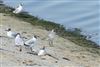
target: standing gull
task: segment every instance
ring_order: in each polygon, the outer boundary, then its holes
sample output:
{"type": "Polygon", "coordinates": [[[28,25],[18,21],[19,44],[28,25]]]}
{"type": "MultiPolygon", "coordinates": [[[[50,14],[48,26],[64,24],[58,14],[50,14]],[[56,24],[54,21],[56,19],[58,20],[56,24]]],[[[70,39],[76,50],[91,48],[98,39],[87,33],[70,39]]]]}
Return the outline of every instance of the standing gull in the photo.
{"type": "Polygon", "coordinates": [[[36,35],[35,37],[34,35],[33,38],[25,42],[24,45],[30,48],[31,52],[33,51],[33,48],[36,43],[37,39],[36,35]]]}
{"type": "Polygon", "coordinates": [[[21,12],[23,9],[22,4],[18,4],[20,5],[12,12],[16,14],[17,14],[21,12]]]}
{"type": "Polygon", "coordinates": [[[19,46],[19,51],[22,51],[22,47],[24,44],[24,42],[20,34],[21,33],[17,33],[17,35],[15,39],[15,44],[18,48],[19,46]]]}
{"type": "Polygon", "coordinates": [[[12,32],[10,27],[7,31],[6,29],[7,33],[7,36],[11,38],[15,38],[17,35],[17,33],[16,32],[12,32]]]}
{"type": "Polygon", "coordinates": [[[48,35],[49,45],[52,46],[53,46],[53,41],[55,37],[55,33],[53,28],[50,33],[48,35]]]}

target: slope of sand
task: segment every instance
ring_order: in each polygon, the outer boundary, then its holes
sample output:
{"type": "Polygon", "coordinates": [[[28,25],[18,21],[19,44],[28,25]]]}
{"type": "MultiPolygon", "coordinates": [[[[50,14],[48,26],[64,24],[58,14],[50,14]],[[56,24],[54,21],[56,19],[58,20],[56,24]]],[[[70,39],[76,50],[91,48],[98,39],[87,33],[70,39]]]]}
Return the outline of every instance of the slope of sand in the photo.
{"type": "Polygon", "coordinates": [[[57,35],[54,41],[54,47],[50,47],[47,40],[46,41],[46,37],[48,33],[49,32],[45,30],[41,27],[36,26],[32,26],[31,24],[20,20],[13,17],[8,16],[3,14],[0,14],[0,43],[1,41],[0,46],[0,61],[1,67],[16,67],[20,66],[23,67],[21,66],[27,67],[25,66],[40,67],[100,67],[100,56],[96,54],[91,53],[85,50],[85,48],[81,47],[77,45],[76,45],[68,40],[58,36],[57,35]],[[31,38],[34,34],[39,36],[38,38],[38,42],[36,46],[34,47],[38,52],[39,48],[40,48],[45,45],[46,47],[46,49],[47,53],[48,53],[55,57],[59,59],[59,60],[56,59],[52,57],[48,56],[39,57],[39,56],[27,53],[28,52],[30,51],[24,47],[23,46],[23,51],[21,52],[19,52],[17,48],[16,48],[14,43],[14,39],[8,38],[6,35],[6,31],[4,30],[8,28],[10,28],[14,31],[18,32],[22,34],[22,37],[26,37],[28,39],[24,39],[25,41],[31,38]],[[63,58],[64,57],[68,59],[66,60],[61,58],[63,58]]]}

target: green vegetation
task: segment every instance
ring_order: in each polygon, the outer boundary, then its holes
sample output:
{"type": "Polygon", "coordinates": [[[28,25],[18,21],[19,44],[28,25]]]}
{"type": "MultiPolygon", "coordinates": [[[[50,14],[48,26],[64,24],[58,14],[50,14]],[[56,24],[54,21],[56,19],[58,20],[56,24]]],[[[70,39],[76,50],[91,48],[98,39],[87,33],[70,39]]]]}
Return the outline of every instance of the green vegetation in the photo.
{"type": "Polygon", "coordinates": [[[13,16],[27,22],[31,23],[32,25],[41,26],[45,29],[48,30],[55,29],[55,31],[57,34],[58,35],[64,38],[66,38],[80,46],[82,46],[95,49],[95,48],[98,49],[100,48],[100,46],[99,46],[94,42],[90,41],[92,40],[87,40],[85,35],[83,35],[81,34],[81,30],[77,28],[74,29],[74,31],[68,30],[66,30],[64,26],[50,21],[47,21],[43,19],[41,19],[37,17],[31,15],[26,12],[22,12],[19,14],[14,14],[11,12],[15,9],[14,8],[6,6],[7,5],[1,4],[0,5],[0,13],[6,13],[8,15],[13,16]]]}

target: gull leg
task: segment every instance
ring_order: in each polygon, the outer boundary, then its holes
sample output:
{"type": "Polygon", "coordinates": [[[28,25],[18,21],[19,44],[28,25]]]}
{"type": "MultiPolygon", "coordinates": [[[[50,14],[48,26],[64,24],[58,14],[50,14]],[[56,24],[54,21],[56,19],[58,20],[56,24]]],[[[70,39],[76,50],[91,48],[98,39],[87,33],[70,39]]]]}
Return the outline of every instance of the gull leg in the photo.
{"type": "Polygon", "coordinates": [[[33,47],[30,47],[31,53],[33,51],[32,48],[33,47]]]}
{"type": "Polygon", "coordinates": [[[52,48],[53,44],[53,40],[49,39],[49,44],[52,48]]]}
{"type": "Polygon", "coordinates": [[[22,50],[22,46],[19,46],[20,50],[19,49],[20,53],[22,50]]]}
{"type": "Polygon", "coordinates": [[[51,40],[51,45],[53,48],[53,40],[51,40]]]}

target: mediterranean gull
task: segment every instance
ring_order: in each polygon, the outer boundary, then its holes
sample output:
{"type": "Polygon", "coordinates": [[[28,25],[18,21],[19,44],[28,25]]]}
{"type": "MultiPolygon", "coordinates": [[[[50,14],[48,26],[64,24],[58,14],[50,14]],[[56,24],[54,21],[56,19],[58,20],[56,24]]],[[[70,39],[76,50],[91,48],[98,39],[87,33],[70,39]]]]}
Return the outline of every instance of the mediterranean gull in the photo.
{"type": "Polygon", "coordinates": [[[33,48],[37,41],[37,36],[33,36],[33,38],[25,42],[24,45],[30,48],[31,52],[33,51],[33,48]]]}
{"type": "Polygon", "coordinates": [[[16,32],[12,32],[10,27],[7,31],[6,29],[7,33],[7,36],[11,38],[15,38],[17,35],[17,33],[16,32]]]}
{"type": "Polygon", "coordinates": [[[21,12],[23,9],[23,8],[22,4],[18,4],[20,5],[12,12],[16,14],[17,14],[21,12]]]}
{"type": "Polygon", "coordinates": [[[55,34],[54,29],[52,29],[48,36],[49,44],[51,46],[53,46],[53,41],[55,37],[55,34]]]}
{"type": "Polygon", "coordinates": [[[22,51],[22,47],[24,44],[24,42],[20,34],[21,33],[17,33],[17,35],[15,39],[15,45],[20,48],[19,51],[22,51]]]}
{"type": "Polygon", "coordinates": [[[44,45],[43,48],[39,50],[38,55],[38,56],[42,56],[46,54],[45,47],[44,45]]]}

